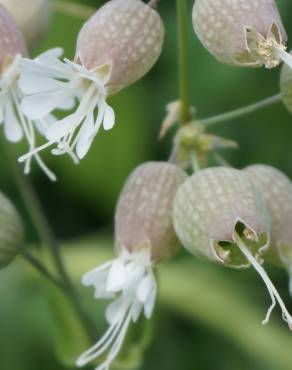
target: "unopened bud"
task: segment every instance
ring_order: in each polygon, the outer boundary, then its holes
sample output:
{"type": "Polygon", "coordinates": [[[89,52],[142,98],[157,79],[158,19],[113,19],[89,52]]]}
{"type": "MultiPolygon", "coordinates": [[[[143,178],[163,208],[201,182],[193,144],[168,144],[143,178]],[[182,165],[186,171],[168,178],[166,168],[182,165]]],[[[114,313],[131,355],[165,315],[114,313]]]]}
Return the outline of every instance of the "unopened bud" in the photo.
{"type": "Polygon", "coordinates": [[[284,250],[289,253],[291,258],[289,262],[290,264],[292,260],[292,184],[288,177],[280,171],[270,166],[264,165],[254,165],[246,168],[244,171],[261,191],[265,198],[268,205],[271,218],[271,238],[272,246],[281,250],[279,255],[285,258],[284,250]]]}
{"type": "Polygon", "coordinates": [[[2,72],[3,68],[5,68],[7,64],[10,64],[16,55],[19,54],[25,56],[27,53],[26,45],[22,36],[14,21],[10,15],[5,9],[4,7],[0,5],[0,73],[2,72]]]}
{"type": "Polygon", "coordinates": [[[23,238],[24,232],[22,222],[18,213],[13,205],[7,198],[7,197],[0,193],[0,269],[10,264],[14,259],[19,252],[23,238]]]}
{"type": "Polygon", "coordinates": [[[195,31],[204,46],[221,62],[235,66],[256,67],[264,65],[268,68],[276,67],[282,60],[291,65],[291,60],[285,51],[285,44],[287,40],[287,36],[274,0],[196,0],[193,9],[193,23],[195,31]]]}
{"type": "Polygon", "coordinates": [[[284,104],[290,113],[292,113],[292,72],[290,68],[285,64],[284,64],[281,70],[280,79],[280,83],[281,97],[284,104]]]}
{"type": "Polygon", "coordinates": [[[12,16],[23,35],[29,47],[35,46],[41,39],[46,32],[47,31],[51,14],[51,0],[0,0],[0,4],[2,4],[9,12],[12,16]]]}
{"type": "Polygon", "coordinates": [[[115,222],[116,230],[116,238],[117,246],[121,246],[132,252],[137,248],[146,243],[150,244],[152,255],[152,260],[157,261],[168,258],[176,252],[179,245],[179,242],[175,234],[172,223],[172,211],[174,198],[179,187],[186,179],[187,175],[179,168],[172,164],[164,162],[149,162],[138,167],[129,177],[121,194],[116,211],[116,218],[115,222]]]}
{"type": "MultiPolygon", "coordinates": [[[[176,233],[184,246],[193,254],[203,256],[213,261],[234,267],[245,267],[249,265],[236,247],[235,232],[238,223],[242,223],[257,242],[263,234],[269,234],[269,222],[268,213],[262,197],[247,175],[241,171],[229,168],[219,167],[204,170],[197,172],[182,185],[177,193],[174,204],[173,220],[176,233]],[[219,244],[226,242],[226,246],[219,244]]],[[[261,254],[267,247],[266,243],[259,247],[256,253],[261,254]]]]}
{"type": "Polygon", "coordinates": [[[143,77],[153,66],[157,60],[161,52],[164,38],[164,27],[161,19],[157,11],[140,0],[111,0],[99,9],[84,25],[79,35],[77,45],[76,58],[85,67],[90,70],[110,63],[112,69],[110,78],[108,85],[112,93],[117,91],[133,83],[143,77]]]}
{"type": "Polygon", "coordinates": [[[273,283],[261,265],[263,261],[261,257],[268,247],[270,231],[268,210],[263,197],[246,172],[228,168],[219,167],[200,171],[184,182],[177,193],[174,204],[173,218],[175,230],[182,243],[191,253],[200,255],[219,263],[238,268],[253,266],[262,279],[266,286],[272,302],[264,320],[263,325],[268,323],[272,312],[277,302],[281,308],[283,319],[292,331],[292,318],[273,283]]]}

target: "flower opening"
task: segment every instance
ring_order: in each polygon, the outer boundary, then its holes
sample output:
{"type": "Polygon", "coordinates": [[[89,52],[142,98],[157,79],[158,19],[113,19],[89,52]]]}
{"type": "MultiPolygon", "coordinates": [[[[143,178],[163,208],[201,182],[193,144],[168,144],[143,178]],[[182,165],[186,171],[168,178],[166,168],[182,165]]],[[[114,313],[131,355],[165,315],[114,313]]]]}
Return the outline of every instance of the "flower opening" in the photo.
{"type": "Polygon", "coordinates": [[[66,59],[62,63],[59,59],[62,49],[53,49],[41,55],[35,60],[24,59],[22,64],[23,70],[20,80],[20,88],[26,95],[22,103],[22,109],[25,115],[32,119],[42,119],[57,109],[65,109],[74,107],[75,99],[80,101],[75,111],[64,118],[49,124],[45,131],[47,143],[21,157],[18,161],[23,162],[36,153],[51,146],[56,146],[51,151],[55,155],[69,154],[76,163],[86,155],[95,137],[102,125],[107,131],[114,126],[115,118],[113,109],[106,103],[107,93],[106,84],[111,74],[111,63],[89,70],[82,66],[66,59]]]}
{"type": "Polygon", "coordinates": [[[121,349],[129,327],[132,322],[136,323],[143,311],[146,318],[150,319],[152,315],[156,299],[157,290],[157,286],[153,271],[153,263],[151,260],[151,249],[148,242],[141,244],[135,251],[130,252],[125,248],[121,246],[117,259],[107,263],[85,274],[83,278],[83,284],[86,286],[93,286],[95,289],[95,299],[105,299],[112,298],[113,302],[106,308],[106,319],[109,324],[109,328],[100,340],[91,348],[79,357],[76,363],[78,367],[82,367],[106,354],[106,358],[95,370],[108,370],[118,355],[121,349]]]}

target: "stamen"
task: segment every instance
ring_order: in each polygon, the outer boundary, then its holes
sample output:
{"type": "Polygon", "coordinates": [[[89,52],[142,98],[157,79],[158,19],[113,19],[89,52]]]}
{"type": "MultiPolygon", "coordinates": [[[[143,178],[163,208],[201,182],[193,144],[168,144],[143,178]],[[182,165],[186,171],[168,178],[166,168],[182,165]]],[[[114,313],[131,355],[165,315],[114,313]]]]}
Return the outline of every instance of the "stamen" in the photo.
{"type": "Polygon", "coordinates": [[[276,48],[275,47],[275,52],[280,59],[292,69],[292,55],[290,54],[284,49],[280,47],[276,48]]]}
{"type": "Polygon", "coordinates": [[[265,320],[263,322],[264,325],[268,323],[272,312],[275,306],[277,301],[282,310],[283,318],[288,324],[290,330],[292,330],[292,318],[285,306],[285,305],[277,290],[264,269],[252,254],[244,243],[240,236],[235,232],[234,234],[237,245],[243,254],[259,274],[263,280],[267,288],[272,300],[272,304],[269,309],[266,316],[265,320]]]}
{"type": "MultiPolygon", "coordinates": [[[[20,107],[21,97],[21,93],[18,91],[12,91],[12,95],[15,107],[20,120],[20,123],[23,129],[23,131],[29,144],[30,150],[33,150],[35,147],[35,136],[34,127],[31,121],[25,118],[22,112],[20,107]]],[[[45,174],[46,174],[51,181],[56,181],[56,177],[52,171],[50,171],[38,154],[34,155],[36,161],[45,174]]],[[[30,172],[31,162],[32,156],[26,160],[24,172],[27,174],[30,172]]]]}
{"type": "Polygon", "coordinates": [[[114,359],[118,353],[121,347],[128,328],[131,320],[131,310],[128,309],[128,304],[126,307],[123,302],[120,313],[115,321],[111,325],[101,340],[83,354],[79,358],[76,363],[77,367],[82,367],[96,359],[101,355],[112,345],[112,349],[104,363],[101,366],[101,367],[111,363],[114,359]]]}

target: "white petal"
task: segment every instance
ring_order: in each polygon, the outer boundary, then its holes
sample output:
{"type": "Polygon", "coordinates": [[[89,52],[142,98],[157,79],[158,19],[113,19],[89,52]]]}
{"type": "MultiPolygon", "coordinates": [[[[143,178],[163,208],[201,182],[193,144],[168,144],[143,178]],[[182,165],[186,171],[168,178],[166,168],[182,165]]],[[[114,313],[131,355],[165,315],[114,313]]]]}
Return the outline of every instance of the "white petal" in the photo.
{"type": "Polygon", "coordinates": [[[4,109],[4,129],[5,135],[8,141],[13,142],[18,142],[22,139],[23,135],[23,132],[17,116],[14,109],[12,100],[8,98],[7,98],[5,102],[4,109]]]}
{"type": "Polygon", "coordinates": [[[34,94],[50,92],[62,89],[66,86],[66,83],[52,78],[40,75],[31,72],[29,73],[22,73],[18,81],[18,84],[21,90],[27,94],[34,94]]]}
{"type": "Polygon", "coordinates": [[[105,110],[104,118],[103,122],[103,126],[105,130],[109,130],[112,129],[115,123],[115,113],[113,109],[106,103],[105,110]]]}
{"type": "Polygon", "coordinates": [[[59,141],[65,136],[73,130],[75,129],[74,126],[75,119],[76,115],[74,113],[70,115],[59,121],[57,121],[50,125],[46,131],[46,137],[48,141],[52,141],[55,142],[59,141]]]}
{"type": "Polygon", "coordinates": [[[71,98],[67,100],[62,103],[58,108],[58,109],[63,110],[69,110],[73,109],[76,103],[76,99],[75,98],[71,98]]]}
{"type": "Polygon", "coordinates": [[[68,99],[67,94],[62,91],[61,92],[47,93],[40,94],[29,96],[23,99],[21,107],[24,114],[28,117],[34,120],[37,119],[43,118],[63,104],[68,99]]]}
{"type": "Polygon", "coordinates": [[[147,301],[144,306],[144,313],[146,318],[150,319],[153,313],[154,308],[156,300],[157,290],[157,286],[156,284],[155,289],[153,289],[147,301]]]}
{"type": "Polygon", "coordinates": [[[94,138],[94,116],[93,112],[89,112],[91,113],[87,114],[86,118],[80,130],[80,135],[79,139],[77,143],[76,150],[77,156],[81,159],[83,159],[88,152],[94,138]]]}
{"type": "Polygon", "coordinates": [[[37,59],[40,59],[41,61],[41,58],[48,56],[60,59],[64,53],[64,51],[63,49],[59,47],[55,47],[55,48],[50,49],[40,54],[37,59]]]}
{"type": "Polygon", "coordinates": [[[125,283],[126,279],[126,269],[124,264],[122,260],[118,259],[112,264],[109,274],[107,285],[107,291],[110,292],[116,292],[122,289],[125,283]]]}
{"type": "Polygon", "coordinates": [[[134,323],[137,322],[141,314],[143,308],[143,304],[139,302],[135,301],[132,306],[131,310],[132,320],[134,323]]]}
{"type": "Polygon", "coordinates": [[[107,322],[110,324],[114,323],[114,322],[119,320],[119,318],[122,314],[123,311],[124,313],[125,302],[122,296],[121,296],[111,303],[107,308],[105,314],[107,322]]]}
{"type": "Polygon", "coordinates": [[[154,278],[152,274],[148,274],[143,278],[138,287],[136,293],[136,298],[137,298],[139,302],[143,303],[143,304],[148,300],[149,296],[153,290],[154,288],[155,290],[156,283],[154,278]]]}
{"type": "Polygon", "coordinates": [[[47,66],[43,64],[40,64],[37,60],[33,60],[24,58],[21,62],[22,73],[33,73],[40,76],[44,76],[59,79],[65,79],[69,80],[75,75],[74,71],[71,70],[73,69],[68,68],[68,65],[63,63],[63,65],[58,68],[53,68],[53,67],[49,65],[47,66]]]}

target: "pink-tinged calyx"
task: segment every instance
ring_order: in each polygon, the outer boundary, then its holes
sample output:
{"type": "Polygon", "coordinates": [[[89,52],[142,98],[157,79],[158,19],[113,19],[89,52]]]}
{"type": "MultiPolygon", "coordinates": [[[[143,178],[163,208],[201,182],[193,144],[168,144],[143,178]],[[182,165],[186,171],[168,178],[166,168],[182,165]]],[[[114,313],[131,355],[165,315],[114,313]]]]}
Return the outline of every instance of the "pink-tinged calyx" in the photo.
{"type": "Polygon", "coordinates": [[[116,211],[115,222],[116,243],[118,248],[122,247],[132,251],[144,245],[149,245],[151,249],[152,260],[157,261],[165,259],[173,255],[177,250],[179,243],[173,228],[172,219],[173,202],[177,191],[181,184],[186,180],[187,176],[184,171],[172,164],[164,162],[149,162],[138,167],[129,177],[120,196],[116,211]]]}
{"type": "Polygon", "coordinates": [[[107,64],[111,64],[111,74],[108,83],[109,91],[113,93],[135,82],[143,77],[153,66],[157,60],[161,52],[164,39],[164,27],[161,19],[157,11],[140,0],[110,0],[97,11],[83,27],[78,37],[76,53],[76,60],[89,70],[93,70],[103,65],[107,64]]]}

